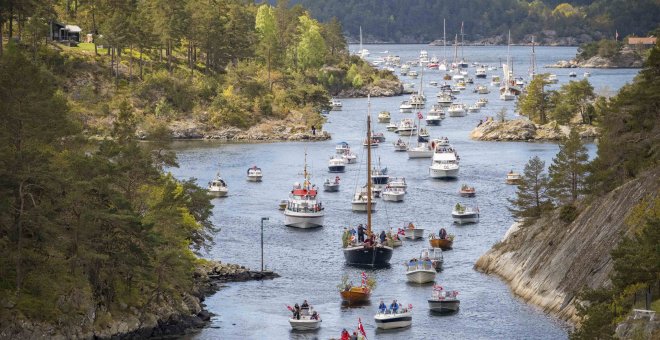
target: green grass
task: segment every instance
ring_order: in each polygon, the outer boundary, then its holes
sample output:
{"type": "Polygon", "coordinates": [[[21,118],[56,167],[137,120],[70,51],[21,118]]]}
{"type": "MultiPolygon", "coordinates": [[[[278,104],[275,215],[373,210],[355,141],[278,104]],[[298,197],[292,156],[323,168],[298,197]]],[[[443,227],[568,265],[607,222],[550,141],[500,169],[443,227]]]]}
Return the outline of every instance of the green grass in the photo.
{"type": "Polygon", "coordinates": [[[656,300],[651,303],[651,310],[655,311],[656,313],[660,314],[660,299],[656,300]]]}

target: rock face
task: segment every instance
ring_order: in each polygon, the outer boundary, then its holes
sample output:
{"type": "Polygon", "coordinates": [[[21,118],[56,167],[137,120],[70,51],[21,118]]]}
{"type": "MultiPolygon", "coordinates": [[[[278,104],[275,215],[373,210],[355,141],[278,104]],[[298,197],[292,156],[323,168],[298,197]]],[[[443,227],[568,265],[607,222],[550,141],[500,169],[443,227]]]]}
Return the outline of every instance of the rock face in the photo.
{"type": "MultiPolygon", "coordinates": [[[[526,119],[517,119],[503,122],[488,120],[477,127],[470,133],[470,138],[482,141],[557,141],[568,135],[570,131],[570,127],[564,125],[560,125],[555,122],[551,122],[544,125],[537,125],[526,119]]],[[[578,130],[582,138],[594,138],[598,136],[598,131],[594,126],[584,125],[577,125],[578,130]]]]}
{"type": "Polygon", "coordinates": [[[564,319],[576,321],[576,311],[573,304],[576,295],[584,288],[597,288],[609,284],[608,277],[613,268],[610,253],[620,240],[620,235],[630,233],[625,221],[633,207],[642,199],[649,196],[656,197],[660,192],[660,168],[656,168],[625,184],[604,196],[595,199],[586,206],[575,220],[570,225],[560,221],[557,212],[511,232],[476,261],[475,269],[485,273],[498,275],[509,284],[514,293],[529,302],[539,306],[547,312],[555,314],[564,319]]]}
{"type": "Polygon", "coordinates": [[[615,331],[616,337],[618,339],[626,340],[641,339],[660,339],[660,321],[657,316],[653,321],[646,317],[635,320],[633,316],[630,316],[624,321],[618,324],[615,331]]]}
{"type": "Polygon", "coordinates": [[[186,294],[175,300],[170,300],[164,297],[160,300],[141,310],[124,305],[121,312],[110,312],[91,305],[89,312],[73,325],[53,325],[16,319],[10,324],[0,324],[0,339],[98,339],[139,339],[155,337],[165,338],[179,336],[185,334],[192,329],[205,327],[212,314],[202,308],[204,297],[214,293],[222,287],[221,283],[272,279],[280,276],[272,271],[263,272],[253,271],[243,266],[212,261],[207,261],[198,267],[194,273],[195,291],[194,295],[186,294]],[[107,321],[100,322],[96,319],[102,317],[107,321]]]}
{"type": "Polygon", "coordinates": [[[563,60],[551,65],[545,65],[549,68],[574,68],[578,67],[585,68],[639,68],[643,67],[644,59],[641,55],[632,49],[626,47],[620,50],[618,54],[610,58],[607,58],[599,56],[594,56],[586,60],[582,60],[574,59],[569,61],[563,60]]]}
{"type": "Polygon", "coordinates": [[[356,98],[367,97],[369,94],[373,97],[388,97],[400,95],[403,93],[403,86],[400,81],[396,81],[384,79],[380,79],[380,80],[367,86],[357,89],[352,88],[352,89],[343,90],[338,93],[336,97],[343,98],[356,98]]]}

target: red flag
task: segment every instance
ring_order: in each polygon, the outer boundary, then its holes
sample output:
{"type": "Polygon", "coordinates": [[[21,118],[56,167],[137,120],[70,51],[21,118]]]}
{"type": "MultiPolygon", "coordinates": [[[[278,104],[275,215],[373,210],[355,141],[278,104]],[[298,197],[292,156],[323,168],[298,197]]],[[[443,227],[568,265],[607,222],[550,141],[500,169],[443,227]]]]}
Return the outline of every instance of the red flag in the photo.
{"type": "Polygon", "coordinates": [[[358,329],[359,331],[366,340],[367,338],[367,336],[363,326],[361,322],[361,318],[359,318],[358,329]]]}
{"type": "Polygon", "coordinates": [[[423,116],[421,112],[419,112],[417,113],[418,119],[422,120],[420,119],[423,119],[423,116]]]}

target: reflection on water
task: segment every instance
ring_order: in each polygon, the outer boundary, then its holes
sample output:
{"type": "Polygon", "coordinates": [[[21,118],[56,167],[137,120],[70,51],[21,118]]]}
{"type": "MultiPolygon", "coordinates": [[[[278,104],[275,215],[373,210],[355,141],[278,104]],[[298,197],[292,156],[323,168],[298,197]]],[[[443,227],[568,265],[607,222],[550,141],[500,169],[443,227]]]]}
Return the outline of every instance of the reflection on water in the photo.
{"type": "MultiPolygon", "coordinates": [[[[345,274],[357,284],[362,270],[345,266],[341,247],[341,234],[343,227],[365,222],[367,216],[351,212],[351,197],[358,185],[364,184],[365,168],[363,164],[347,165],[338,193],[321,192],[319,197],[326,208],[325,227],[306,230],[285,227],[283,215],[278,209],[279,200],[286,198],[292,184],[302,180],[303,161],[306,150],[313,183],[320,187],[325,178],[335,178],[327,170],[327,162],[339,141],[349,142],[361,161],[366,158],[361,144],[365,131],[366,99],[343,99],[343,111],[332,111],[325,127],[333,136],[333,141],[306,143],[223,144],[216,141],[173,142],[181,167],[170,171],[179,178],[195,177],[204,186],[219,170],[229,186],[229,197],[214,199],[214,223],[222,229],[207,257],[260,268],[260,217],[270,217],[265,226],[265,266],[283,276],[273,281],[234,283],[206,300],[209,310],[216,314],[209,327],[192,336],[198,339],[307,339],[338,337],[342,329],[355,330],[360,317],[370,338],[387,339],[401,338],[424,339],[441,336],[448,339],[561,339],[567,337],[567,326],[513,296],[506,285],[497,278],[484,275],[473,270],[475,260],[501,238],[512,222],[505,200],[514,194],[516,188],[503,183],[509,169],[520,171],[531,156],[538,155],[549,165],[558,148],[554,143],[477,142],[468,139],[469,131],[483,118],[494,115],[502,107],[507,107],[512,119],[514,103],[499,101],[496,90],[487,95],[490,102],[480,113],[473,113],[461,118],[446,118],[440,126],[428,127],[432,137],[447,136],[462,158],[459,179],[455,181],[430,180],[428,176],[429,159],[408,160],[406,153],[394,153],[392,143],[398,136],[385,130],[386,124],[375,123],[375,132],[385,132],[386,142],[375,150],[375,158],[388,167],[391,177],[406,177],[408,192],[403,203],[379,202],[373,221],[376,230],[403,227],[411,221],[429,233],[437,233],[441,226],[456,237],[453,250],[444,252],[444,270],[437,274],[436,282],[452,290],[460,291],[461,307],[458,313],[441,316],[429,313],[426,300],[431,296],[431,286],[407,284],[404,261],[419,255],[421,249],[428,246],[427,236],[421,241],[404,240],[403,246],[395,249],[389,269],[367,270],[378,282],[371,298],[371,304],[348,308],[342,306],[337,286],[345,274]],[[387,301],[394,299],[414,306],[413,327],[392,332],[375,332],[373,316],[380,299],[387,301]],[[306,298],[321,315],[323,322],[320,330],[313,333],[292,333],[287,319],[290,313],[285,306],[300,303],[306,298]],[[452,224],[451,209],[458,202],[478,205],[482,217],[478,224],[459,226],[452,224]],[[261,167],[264,173],[263,182],[255,183],[246,181],[246,169],[254,165],[261,167]],[[460,198],[458,191],[462,183],[473,185],[477,191],[476,198],[460,198]]],[[[636,70],[592,70],[590,79],[596,88],[606,86],[615,90],[634,76],[636,70]]],[[[430,55],[442,55],[441,48],[418,45],[370,45],[371,53],[386,49],[407,59],[418,55],[420,49],[428,49],[430,55]]],[[[496,64],[499,58],[505,58],[506,47],[465,47],[469,60],[496,64]]],[[[399,114],[398,107],[402,97],[372,98],[372,114],[385,110],[392,112],[393,122],[415,114],[399,114]]],[[[537,48],[537,59],[541,65],[572,57],[576,48],[544,48],[537,48]]],[[[513,47],[517,69],[527,70],[522,61],[528,59],[527,48],[513,47]]],[[[467,89],[458,100],[471,105],[480,97],[467,89]]],[[[441,80],[441,72],[434,71],[425,73],[424,81],[441,80]]],[[[431,104],[438,90],[426,85],[425,92],[431,104]]],[[[568,70],[552,70],[559,75],[560,83],[567,81],[568,70]]],[[[596,146],[590,145],[589,150],[593,156],[596,146]]],[[[489,81],[475,79],[476,84],[489,81]]]]}

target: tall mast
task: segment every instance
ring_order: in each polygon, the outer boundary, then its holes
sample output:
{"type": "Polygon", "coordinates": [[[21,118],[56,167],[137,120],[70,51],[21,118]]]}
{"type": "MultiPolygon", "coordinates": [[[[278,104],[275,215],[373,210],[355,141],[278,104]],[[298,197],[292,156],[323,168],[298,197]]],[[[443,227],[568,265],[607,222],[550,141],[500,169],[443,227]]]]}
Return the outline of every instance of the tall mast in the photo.
{"type": "Polygon", "coordinates": [[[447,19],[443,18],[443,46],[444,62],[447,63],[446,44],[446,20],[447,19]]]}
{"type": "Polygon", "coordinates": [[[304,160],[304,174],[303,172],[304,178],[304,183],[303,185],[305,189],[308,189],[309,184],[306,160],[307,152],[305,147],[304,160]]]}
{"type": "Polygon", "coordinates": [[[360,25],[359,29],[360,35],[360,48],[359,52],[361,58],[363,54],[362,34],[362,30],[360,25]]]}
{"type": "Polygon", "coordinates": [[[535,75],[536,71],[536,64],[535,49],[535,45],[534,36],[532,36],[532,49],[531,70],[530,75],[532,79],[535,75]]]}
{"type": "Polygon", "coordinates": [[[461,59],[463,62],[464,58],[464,46],[463,48],[464,42],[464,36],[463,27],[464,23],[462,21],[461,24],[461,59]]]}
{"type": "Polygon", "coordinates": [[[372,233],[371,228],[372,221],[371,210],[372,206],[371,197],[372,193],[371,190],[371,139],[370,112],[371,106],[370,99],[370,95],[368,95],[368,105],[367,128],[367,235],[371,236],[372,233]]]}
{"type": "Polygon", "coordinates": [[[458,61],[458,44],[457,35],[455,35],[454,48],[454,61],[452,62],[457,63],[458,61]]]}

